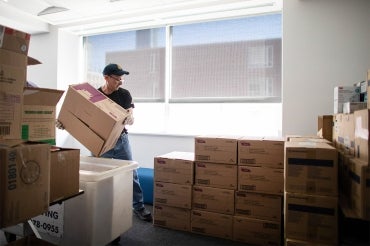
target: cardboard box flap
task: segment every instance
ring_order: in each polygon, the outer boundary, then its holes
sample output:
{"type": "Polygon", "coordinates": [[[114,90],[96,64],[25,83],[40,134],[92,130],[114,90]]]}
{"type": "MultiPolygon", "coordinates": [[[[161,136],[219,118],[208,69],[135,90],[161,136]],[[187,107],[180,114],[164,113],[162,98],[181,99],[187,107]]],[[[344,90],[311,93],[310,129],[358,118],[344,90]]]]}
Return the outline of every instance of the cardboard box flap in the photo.
{"type": "Polygon", "coordinates": [[[4,139],[6,140],[1,140],[0,143],[0,147],[7,147],[9,148],[17,146],[23,143],[24,143],[24,141],[20,139],[4,139]]]}
{"type": "Polygon", "coordinates": [[[42,64],[40,61],[34,58],[28,56],[27,59],[27,65],[35,65],[42,64]]]}
{"type": "Polygon", "coordinates": [[[26,87],[24,91],[24,104],[27,105],[39,105],[54,106],[58,103],[64,92],[65,91],[43,88],[38,88],[26,87]]]}
{"type": "Polygon", "coordinates": [[[28,146],[36,145],[41,144],[45,144],[45,143],[37,141],[26,141],[22,139],[4,139],[0,140],[0,147],[4,147],[13,148],[21,145],[28,146]]]}

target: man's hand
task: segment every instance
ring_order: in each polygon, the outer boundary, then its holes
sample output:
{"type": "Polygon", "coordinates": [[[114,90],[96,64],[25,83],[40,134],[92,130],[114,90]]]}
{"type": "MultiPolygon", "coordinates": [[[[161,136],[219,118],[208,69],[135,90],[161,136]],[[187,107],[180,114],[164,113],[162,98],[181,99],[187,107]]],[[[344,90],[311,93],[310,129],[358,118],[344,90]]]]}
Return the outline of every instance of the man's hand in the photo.
{"type": "Polygon", "coordinates": [[[128,108],[130,109],[127,109],[128,116],[126,118],[124,122],[125,125],[132,125],[134,122],[133,112],[133,108],[128,108]]]}
{"type": "Polygon", "coordinates": [[[60,121],[56,119],[55,124],[55,125],[58,129],[63,130],[65,129],[63,125],[60,121]]]}

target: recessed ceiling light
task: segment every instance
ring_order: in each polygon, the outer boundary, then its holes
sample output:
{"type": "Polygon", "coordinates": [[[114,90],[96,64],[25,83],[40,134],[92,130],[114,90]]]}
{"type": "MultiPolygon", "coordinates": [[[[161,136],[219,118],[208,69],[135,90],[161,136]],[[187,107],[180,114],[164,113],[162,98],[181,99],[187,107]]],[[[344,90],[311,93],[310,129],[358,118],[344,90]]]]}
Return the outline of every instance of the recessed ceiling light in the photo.
{"type": "Polygon", "coordinates": [[[58,13],[59,12],[68,11],[69,9],[63,7],[51,6],[52,7],[48,7],[37,14],[39,16],[50,14],[58,13]]]}

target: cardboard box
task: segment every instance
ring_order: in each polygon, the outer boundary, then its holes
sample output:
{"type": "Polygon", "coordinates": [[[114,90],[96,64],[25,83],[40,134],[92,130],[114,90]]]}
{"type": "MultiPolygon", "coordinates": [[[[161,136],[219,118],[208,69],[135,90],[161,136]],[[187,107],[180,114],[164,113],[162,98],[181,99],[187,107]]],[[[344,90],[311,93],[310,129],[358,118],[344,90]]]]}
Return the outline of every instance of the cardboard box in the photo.
{"type": "Polygon", "coordinates": [[[24,99],[22,119],[22,139],[27,140],[45,142],[54,145],[56,144],[55,135],[56,129],[55,125],[56,113],[56,106],[65,91],[60,90],[56,90],[43,88],[35,88],[25,87],[24,90],[24,99]]]}
{"type": "Polygon", "coordinates": [[[239,216],[243,216],[255,218],[280,222],[281,220],[283,208],[282,207],[283,199],[282,201],[282,196],[278,195],[265,194],[261,193],[255,193],[243,191],[235,191],[235,215],[239,216]]]}
{"type": "Polygon", "coordinates": [[[30,34],[24,32],[0,25],[0,48],[27,55],[28,53],[30,38],[30,34]]]}
{"type": "Polygon", "coordinates": [[[197,210],[192,210],[191,215],[191,232],[210,236],[228,239],[232,239],[233,225],[233,216],[231,215],[224,214],[205,211],[197,210]]]}
{"type": "Polygon", "coordinates": [[[350,165],[350,160],[355,157],[346,154],[342,151],[339,150],[338,153],[338,186],[340,197],[346,197],[345,202],[348,202],[347,206],[348,208],[349,204],[350,198],[349,200],[350,195],[351,181],[349,173],[350,165]]]}
{"type": "Polygon", "coordinates": [[[328,140],[318,136],[289,136],[288,139],[289,142],[306,142],[321,143],[325,143],[331,145],[332,145],[332,142],[328,140]]]}
{"type": "Polygon", "coordinates": [[[354,139],[355,151],[355,157],[356,157],[366,162],[370,162],[370,158],[369,151],[370,153],[369,136],[369,131],[370,127],[369,124],[369,117],[370,111],[369,109],[365,109],[363,110],[359,110],[354,113],[354,135],[355,141],[354,139]]]}
{"type": "Polygon", "coordinates": [[[238,165],[250,165],[267,167],[278,168],[284,168],[284,140],[279,138],[280,139],[265,138],[255,139],[245,137],[238,139],[238,165]]]}
{"type": "Polygon", "coordinates": [[[220,213],[234,215],[234,190],[225,189],[210,187],[193,185],[193,191],[192,208],[194,209],[203,210],[220,213]]]}
{"type": "Polygon", "coordinates": [[[350,189],[349,193],[350,195],[348,198],[350,207],[357,217],[366,220],[370,220],[370,167],[368,163],[356,158],[351,158],[349,161],[349,169],[350,189]]]}
{"type": "Polygon", "coordinates": [[[333,125],[333,141],[334,145],[337,149],[344,150],[346,154],[355,155],[355,127],[354,114],[336,114],[335,116],[334,114],[333,125]]]}
{"type": "Polygon", "coordinates": [[[79,149],[71,149],[65,148],[53,147],[51,152],[50,175],[50,202],[52,202],[78,194],[79,190],[80,151],[79,149]]]}
{"type": "Polygon", "coordinates": [[[357,110],[366,109],[367,107],[367,102],[345,102],[343,105],[343,113],[346,114],[353,113],[357,110]]]}
{"type": "Polygon", "coordinates": [[[27,60],[27,56],[6,50],[0,48],[0,139],[21,139],[21,123],[23,99],[23,89],[26,78],[27,60]]]}
{"type": "Polygon", "coordinates": [[[186,152],[174,151],[169,153],[155,157],[154,160],[154,180],[157,181],[173,183],[192,185],[194,182],[194,152],[186,152]]]}
{"type": "Polygon", "coordinates": [[[191,211],[190,209],[181,208],[162,205],[157,204],[153,208],[153,225],[158,226],[164,227],[176,230],[186,231],[190,231],[191,211]]]}
{"type": "Polygon", "coordinates": [[[93,86],[88,83],[82,83],[80,84],[70,85],[68,89],[58,117],[58,119],[63,125],[66,130],[82,144],[93,153],[94,156],[100,156],[109,150],[114,147],[124,128],[124,122],[127,116],[127,111],[93,87],[93,86]]]}
{"type": "Polygon", "coordinates": [[[318,136],[319,136],[331,142],[333,142],[333,115],[320,115],[322,116],[318,116],[318,129],[317,127],[318,132],[318,136]]]}
{"type": "Polygon", "coordinates": [[[286,141],[290,142],[291,141],[301,141],[301,139],[310,139],[315,140],[316,138],[319,142],[319,140],[323,140],[322,137],[315,135],[300,135],[292,134],[294,135],[290,134],[292,135],[286,135],[285,140],[286,141]]]}
{"type": "Polygon", "coordinates": [[[196,136],[195,139],[195,161],[206,162],[218,163],[231,164],[237,164],[237,141],[238,137],[224,136],[196,136]]]}
{"type": "Polygon", "coordinates": [[[175,184],[171,183],[160,182],[156,181],[158,182],[154,182],[154,205],[166,205],[175,207],[191,209],[192,205],[192,186],[190,185],[175,184]]]}
{"type": "Polygon", "coordinates": [[[195,162],[195,185],[201,185],[219,188],[230,189],[237,190],[237,166],[235,165],[223,164],[217,163],[195,162]]]}
{"type": "Polygon", "coordinates": [[[49,204],[50,176],[50,144],[21,142],[20,140],[3,140],[0,145],[0,156],[1,160],[0,171],[0,228],[11,226],[23,222],[48,210],[49,204]]]}
{"type": "Polygon", "coordinates": [[[261,193],[274,194],[283,195],[284,189],[284,169],[271,168],[265,167],[243,166],[238,166],[238,190],[245,191],[261,193]]]}
{"type": "Polygon", "coordinates": [[[343,104],[346,102],[360,102],[360,87],[358,86],[338,86],[334,88],[334,114],[343,113],[343,104]]]}
{"type": "Polygon", "coordinates": [[[238,216],[234,216],[233,221],[233,240],[243,242],[252,245],[274,245],[278,246],[281,245],[281,227],[280,222],[273,221],[263,220],[252,218],[238,216]]]}
{"type": "Polygon", "coordinates": [[[285,192],[285,206],[284,210],[285,216],[285,238],[292,238],[305,241],[311,241],[317,243],[330,243],[338,244],[338,198],[333,196],[316,196],[305,194],[293,193],[285,192]]]}
{"type": "Polygon", "coordinates": [[[285,190],[289,192],[305,193],[319,195],[338,196],[338,153],[336,149],[328,144],[322,143],[294,142],[286,142],[285,147],[286,148],[285,155],[286,160],[285,163],[285,190]]]}

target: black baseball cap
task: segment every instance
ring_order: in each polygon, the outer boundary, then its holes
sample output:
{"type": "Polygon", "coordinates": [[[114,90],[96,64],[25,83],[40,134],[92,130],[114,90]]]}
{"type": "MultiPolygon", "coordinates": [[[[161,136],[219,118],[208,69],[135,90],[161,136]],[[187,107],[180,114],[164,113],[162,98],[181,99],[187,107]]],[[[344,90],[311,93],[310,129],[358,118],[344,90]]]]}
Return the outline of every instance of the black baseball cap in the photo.
{"type": "Polygon", "coordinates": [[[103,71],[103,75],[108,75],[106,76],[113,75],[120,76],[124,75],[128,75],[130,73],[127,71],[123,70],[121,66],[117,64],[107,64],[103,71]]]}

